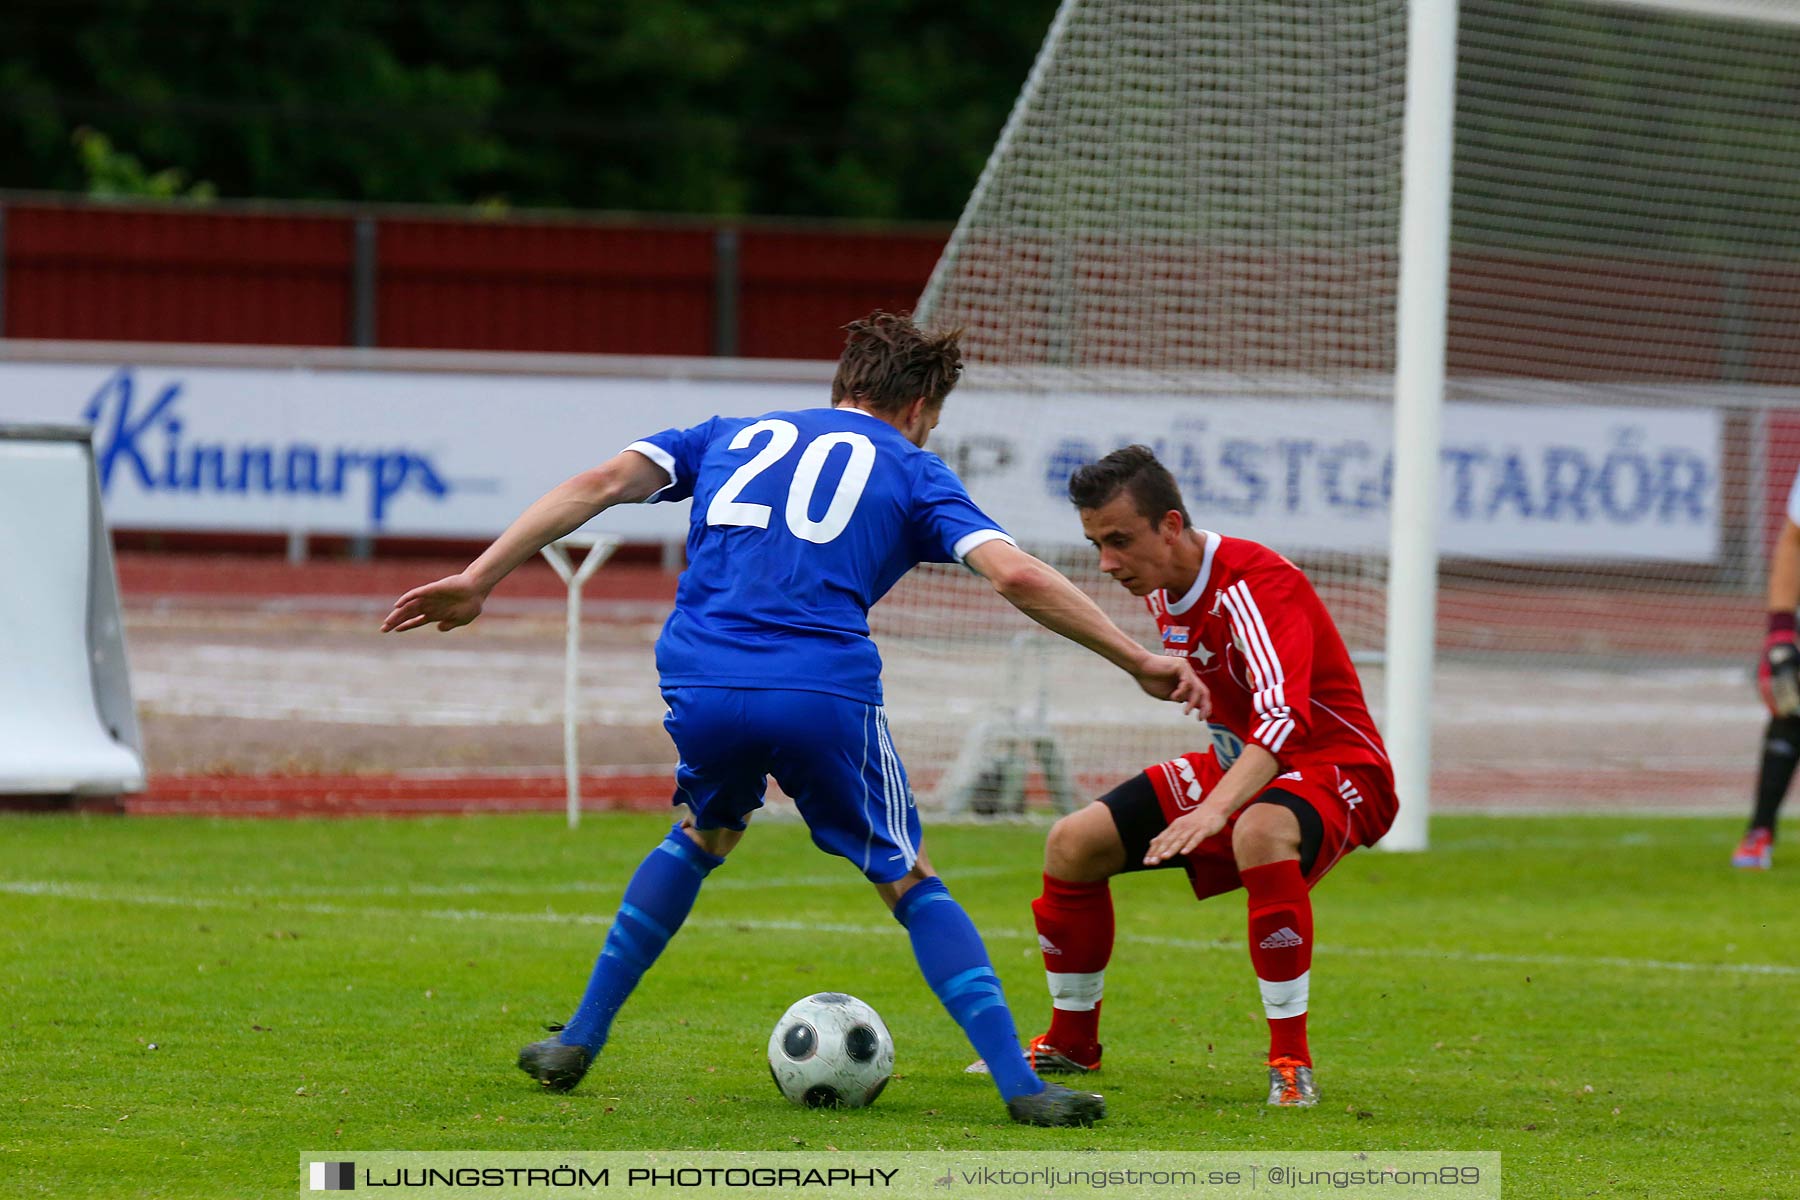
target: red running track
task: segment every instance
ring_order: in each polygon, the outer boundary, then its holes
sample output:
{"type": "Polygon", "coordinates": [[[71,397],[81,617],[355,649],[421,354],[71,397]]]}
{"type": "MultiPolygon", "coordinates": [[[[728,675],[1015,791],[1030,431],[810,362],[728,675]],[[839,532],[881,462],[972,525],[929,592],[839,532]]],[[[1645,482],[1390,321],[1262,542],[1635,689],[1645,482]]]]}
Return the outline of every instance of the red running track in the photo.
{"type": "MultiPolygon", "coordinates": [[[[105,812],[139,816],[183,816],[293,818],[353,816],[421,816],[476,813],[561,812],[566,808],[566,784],[562,775],[391,775],[337,776],[153,776],[145,793],[121,797],[87,798],[42,797],[0,798],[0,810],[105,812]]],[[[653,775],[583,775],[580,787],[583,811],[615,810],[658,811],[670,806],[671,778],[666,772],[653,775]]]]}

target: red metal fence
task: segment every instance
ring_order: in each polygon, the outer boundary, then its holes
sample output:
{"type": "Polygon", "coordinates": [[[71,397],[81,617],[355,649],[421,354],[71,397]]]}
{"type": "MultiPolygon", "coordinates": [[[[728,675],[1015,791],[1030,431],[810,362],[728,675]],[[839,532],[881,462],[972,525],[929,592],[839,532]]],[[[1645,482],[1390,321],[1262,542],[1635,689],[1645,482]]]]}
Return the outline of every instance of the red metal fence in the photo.
{"type": "MultiPolygon", "coordinates": [[[[843,321],[876,307],[903,309],[914,305],[949,233],[947,228],[528,215],[490,218],[466,212],[384,209],[99,204],[72,198],[0,195],[0,337],[802,358],[835,358],[843,321]]],[[[1800,385],[1800,266],[1704,259],[1691,255],[1625,260],[1458,252],[1452,259],[1448,366],[1453,374],[1800,385]]],[[[1364,366],[1373,330],[1344,322],[1386,321],[1384,314],[1332,312],[1330,336],[1320,337],[1318,313],[1280,287],[1336,265],[1299,257],[1253,270],[1198,248],[1188,270],[1246,283],[1240,304],[1231,292],[1204,337],[1176,349],[1187,368],[1281,368],[1284,347],[1305,346],[1314,361],[1341,337],[1348,365],[1364,366]],[[1263,357],[1244,362],[1252,341],[1263,357]]],[[[1134,344],[1108,348],[1108,359],[1129,366],[1130,354],[1171,350],[1134,344]]],[[[1356,268],[1375,277],[1392,265],[1376,261],[1356,268]]],[[[1108,336],[1103,321],[1082,334],[1090,340],[1108,336]]]]}
{"type": "Polygon", "coordinates": [[[842,343],[838,325],[875,307],[902,309],[913,306],[949,233],[946,227],[872,229],[854,226],[531,217],[486,218],[465,214],[132,207],[35,198],[0,199],[0,337],[688,355],[731,354],[753,357],[834,358],[842,343]]]}
{"type": "Polygon", "coordinates": [[[5,333],[7,337],[342,345],[351,328],[352,242],[347,221],[325,217],[236,215],[9,204],[5,206],[5,333]]]}

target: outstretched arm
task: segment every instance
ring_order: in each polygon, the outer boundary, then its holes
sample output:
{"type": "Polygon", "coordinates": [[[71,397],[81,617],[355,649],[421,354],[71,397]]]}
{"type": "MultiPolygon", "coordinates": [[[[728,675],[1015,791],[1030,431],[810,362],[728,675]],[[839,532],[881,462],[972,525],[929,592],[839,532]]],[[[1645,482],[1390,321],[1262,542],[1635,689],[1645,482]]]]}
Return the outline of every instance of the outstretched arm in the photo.
{"type": "Polygon", "coordinates": [[[669,474],[641,453],[628,449],[601,465],[578,474],[555,487],[527,508],[490,546],[461,573],[415,588],[400,597],[381,625],[382,632],[406,631],[434,621],[442,632],[467,624],[479,616],[487,596],[500,580],[552,542],[562,538],[614,504],[642,502],[670,483],[669,474]]]}
{"type": "Polygon", "coordinates": [[[1004,599],[1046,628],[1090,650],[1132,675],[1144,691],[1157,698],[1175,701],[1204,719],[1210,710],[1210,694],[1185,659],[1151,653],[1119,628],[1096,603],[1055,569],[1006,541],[996,539],[982,544],[968,552],[965,563],[989,581],[1004,599]]]}

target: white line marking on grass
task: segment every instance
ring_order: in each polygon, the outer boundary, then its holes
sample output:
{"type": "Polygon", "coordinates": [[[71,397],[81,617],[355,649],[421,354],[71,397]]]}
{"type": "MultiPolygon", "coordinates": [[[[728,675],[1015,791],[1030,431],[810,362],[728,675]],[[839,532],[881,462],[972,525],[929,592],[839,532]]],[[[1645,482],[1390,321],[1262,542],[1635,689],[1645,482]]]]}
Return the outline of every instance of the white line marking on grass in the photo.
{"type": "MultiPolygon", "coordinates": [[[[403,897],[509,895],[617,894],[623,890],[625,883],[575,881],[555,884],[505,883],[461,884],[396,884],[335,887],[327,885],[272,886],[242,885],[228,888],[228,895],[271,899],[321,897],[403,897]]],[[[866,880],[853,869],[830,875],[708,878],[704,891],[742,891],[843,886],[868,886],[866,880]]],[[[966,868],[955,873],[955,879],[978,878],[1029,873],[1008,867],[991,866],[966,868]]]]}
{"type": "MultiPolygon", "coordinates": [[[[1403,958],[1463,963],[1535,966],[1609,967],[1666,971],[1800,977],[1800,966],[1777,964],[1698,963],[1681,961],[1561,955],[1530,955],[1440,950],[1424,947],[1350,947],[1316,944],[1314,952],[1327,955],[1366,958],[1403,958]]],[[[1141,935],[1121,935],[1118,940],[1169,948],[1202,950],[1241,949],[1239,942],[1208,942],[1141,935]]]]}
{"type": "Polygon", "coordinates": [[[1510,819],[1515,818],[1563,818],[1592,820],[1624,818],[1638,819],[1655,818],[1679,819],[1737,817],[1741,832],[1741,800],[1734,789],[1731,795],[1721,794],[1717,802],[1658,805],[1597,806],[1577,811],[1564,805],[1499,804],[1493,805],[1448,803],[1434,807],[1434,814],[1445,816],[1510,819]]]}
{"type": "MultiPolygon", "coordinates": [[[[1442,950],[1420,947],[1347,947],[1325,944],[1314,946],[1317,954],[1374,959],[1403,958],[1474,964],[1559,967],[1607,967],[1623,969],[1769,977],[1800,977],[1800,966],[1758,963],[1702,963],[1666,960],[1562,955],[1531,955],[1442,950]]],[[[418,910],[309,903],[296,904],[277,903],[257,906],[256,911],[354,918],[419,919],[518,924],[610,925],[613,913],[501,912],[471,909],[418,910]]],[[[88,885],[42,881],[0,881],[0,894],[209,910],[228,909],[248,911],[241,901],[226,897],[179,897],[104,890],[88,885]]],[[[829,932],[871,936],[901,934],[899,926],[786,920],[700,918],[686,924],[699,929],[806,933],[829,932]]],[[[1234,939],[1209,941],[1121,933],[1116,940],[1129,944],[1206,952],[1242,952],[1242,944],[1234,939]]],[[[1002,927],[988,932],[990,938],[1035,941],[1036,932],[1002,927]]]]}
{"type": "Polygon", "coordinates": [[[1497,836],[1445,837],[1433,838],[1433,852],[1452,853],[1498,849],[1563,850],[1634,849],[1658,845],[1676,845],[1693,846],[1695,839],[1691,834],[1634,832],[1621,833],[1596,830],[1593,836],[1554,834],[1537,837],[1526,835],[1509,837],[1497,836]]]}

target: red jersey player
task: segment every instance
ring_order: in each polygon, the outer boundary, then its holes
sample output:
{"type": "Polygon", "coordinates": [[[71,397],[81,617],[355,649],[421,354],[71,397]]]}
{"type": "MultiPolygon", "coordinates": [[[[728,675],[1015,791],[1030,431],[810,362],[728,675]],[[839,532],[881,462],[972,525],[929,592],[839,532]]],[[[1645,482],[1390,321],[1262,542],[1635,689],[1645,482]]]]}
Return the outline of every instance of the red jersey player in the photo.
{"type": "Polygon", "coordinates": [[[1032,904],[1053,1003],[1052,1026],[1031,1042],[1030,1055],[1038,1072],[1086,1073],[1100,1068],[1099,1016],[1115,924],[1107,880],[1116,873],[1161,867],[1184,867],[1199,899],[1245,888],[1248,905],[1248,944],[1270,1029],[1269,1104],[1309,1106],[1318,1101],[1305,1029],[1313,930],[1309,891],[1350,849],[1375,843],[1389,829],[1397,809],[1392,771],[1342,638],[1306,576],[1284,557],[1257,543],[1192,528],[1175,480],[1146,447],[1131,445],[1075,473],[1068,490],[1103,570],[1148,604],[1168,654],[1187,656],[1211,691],[1212,719],[1242,740],[1243,750],[1228,765],[1213,748],[1155,765],[1052,827],[1047,844],[1043,895],[1032,904]]]}

